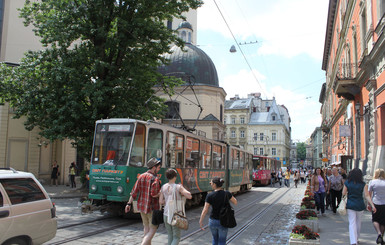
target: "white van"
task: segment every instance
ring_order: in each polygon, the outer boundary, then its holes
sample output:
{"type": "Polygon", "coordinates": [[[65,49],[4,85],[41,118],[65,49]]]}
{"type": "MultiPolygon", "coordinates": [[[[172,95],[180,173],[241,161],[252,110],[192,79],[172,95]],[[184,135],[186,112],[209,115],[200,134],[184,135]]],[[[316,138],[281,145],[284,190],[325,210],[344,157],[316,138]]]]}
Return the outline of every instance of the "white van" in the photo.
{"type": "Polygon", "coordinates": [[[17,171],[11,168],[0,168],[0,245],[20,244],[19,245],[41,244],[55,237],[57,228],[56,210],[48,194],[43,187],[31,173],[17,171]]]}

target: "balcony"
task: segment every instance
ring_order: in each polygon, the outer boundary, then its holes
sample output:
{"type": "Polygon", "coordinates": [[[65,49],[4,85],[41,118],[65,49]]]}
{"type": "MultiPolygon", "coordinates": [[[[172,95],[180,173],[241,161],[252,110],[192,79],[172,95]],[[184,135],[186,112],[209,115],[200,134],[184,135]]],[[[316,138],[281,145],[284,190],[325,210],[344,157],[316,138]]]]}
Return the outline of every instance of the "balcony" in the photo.
{"type": "Polygon", "coordinates": [[[356,76],[358,69],[357,64],[353,63],[345,63],[343,64],[339,64],[338,69],[336,76],[336,81],[333,87],[334,92],[340,97],[342,97],[348,100],[354,100],[355,95],[359,93],[361,89],[357,85],[356,76]]]}

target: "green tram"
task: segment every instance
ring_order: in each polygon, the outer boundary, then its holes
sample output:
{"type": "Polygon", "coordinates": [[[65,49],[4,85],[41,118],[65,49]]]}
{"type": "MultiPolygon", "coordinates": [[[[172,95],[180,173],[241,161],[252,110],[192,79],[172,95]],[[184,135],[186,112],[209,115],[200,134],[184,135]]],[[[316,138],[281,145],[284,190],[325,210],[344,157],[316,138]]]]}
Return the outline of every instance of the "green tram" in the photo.
{"type": "Polygon", "coordinates": [[[146,163],[148,159],[155,157],[162,161],[162,168],[158,175],[163,183],[168,182],[163,172],[170,167],[178,171],[177,183],[180,183],[193,194],[193,198],[187,202],[186,206],[197,205],[204,199],[207,192],[211,191],[210,179],[217,176],[225,179],[225,188],[233,193],[246,191],[252,187],[252,154],[240,148],[231,146],[222,142],[208,139],[180,129],[154,122],[131,119],[104,119],[96,122],[89,177],[89,198],[94,206],[104,205],[109,212],[121,215],[124,211],[124,207],[129,198],[132,189],[139,175],[147,171],[146,163]]]}

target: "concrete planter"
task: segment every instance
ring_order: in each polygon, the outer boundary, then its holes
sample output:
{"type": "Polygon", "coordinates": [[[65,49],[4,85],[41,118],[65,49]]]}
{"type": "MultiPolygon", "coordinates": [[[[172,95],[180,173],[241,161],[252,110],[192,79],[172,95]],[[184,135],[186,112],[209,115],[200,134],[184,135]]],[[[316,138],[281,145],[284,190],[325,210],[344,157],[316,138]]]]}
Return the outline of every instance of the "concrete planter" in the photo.
{"type": "Polygon", "coordinates": [[[290,238],[289,241],[289,245],[320,245],[320,239],[313,240],[301,239],[294,238],[290,238]]]}
{"type": "Polygon", "coordinates": [[[319,228],[318,219],[306,220],[304,220],[296,219],[295,226],[300,225],[305,225],[310,228],[313,232],[317,232],[317,233],[319,232],[319,228]]]}

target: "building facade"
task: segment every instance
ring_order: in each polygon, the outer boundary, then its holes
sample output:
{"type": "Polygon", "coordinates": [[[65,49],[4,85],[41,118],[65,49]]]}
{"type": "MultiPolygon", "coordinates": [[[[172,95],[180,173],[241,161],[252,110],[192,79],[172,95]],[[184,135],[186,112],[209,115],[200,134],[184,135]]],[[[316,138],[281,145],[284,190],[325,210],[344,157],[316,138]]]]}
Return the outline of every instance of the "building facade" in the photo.
{"type": "Polygon", "coordinates": [[[282,166],[288,166],[290,157],[290,144],[291,132],[289,111],[282,105],[277,105],[274,97],[272,100],[263,100],[258,93],[248,94],[248,98],[242,99],[237,96],[225,102],[225,118],[226,130],[225,139],[229,144],[243,147],[255,155],[272,157],[281,161],[282,166]]]}
{"type": "Polygon", "coordinates": [[[314,168],[321,167],[323,166],[322,157],[322,131],[320,127],[316,127],[312,134],[311,135],[310,140],[311,138],[312,158],[311,164],[314,168]]]}
{"type": "Polygon", "coordinates": [[[328,14],[322,69],[326,71],[326,81],[321,90],[320,97],[322,117],[323,145],[323,157],[328,158],[331,163],[339,164],[348,169],[355,167],[362,169],[369,179],[373,174],[374,169],[385,166],[385,32],[385,0],[362,0],[358,1],[336,0],[330,0],[328,14]]]}

